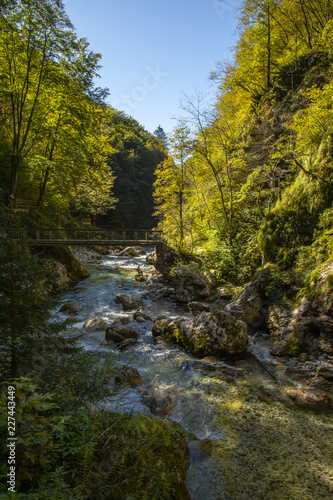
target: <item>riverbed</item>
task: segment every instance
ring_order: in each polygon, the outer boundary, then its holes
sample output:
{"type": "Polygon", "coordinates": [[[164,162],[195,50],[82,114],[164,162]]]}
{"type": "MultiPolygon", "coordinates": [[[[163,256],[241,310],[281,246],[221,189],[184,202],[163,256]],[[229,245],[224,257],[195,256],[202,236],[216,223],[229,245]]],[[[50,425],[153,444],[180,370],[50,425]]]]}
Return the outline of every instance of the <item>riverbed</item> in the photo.
{"type": "Polygon", "coordinates": [[[111,352],[116,364],[130,366],[137,369],[142,376],[143,384],[133,388],[127,387],[116,391],[100,404],[100,410],[146,414],[179,423],[188,432],[191,463],[187,476],[187,485],[193,500],[274,500],[315,500],[333,498],[333,415],[329,409],[318,411],[300,407],[289,400],[284,391],[285,386],[299,386],[286,373],[284,366],[269,354],[269,337],[260,334],[250,341],[246,355],[232,361],[210,360],[203,362],[176,346],[163,342],[155,342],[152,335],[153,321],[136,322],[133,318],[134,311],[123,311],[122,304],[116,304],[114,300],[118,293],[126,293],[142,298],[142,311],[152,319],[161,315],[171,318],[181,316],[188,319],[192,317],[186,306],[180,306],[163,297],[153,298],[146,296],[146,283],[134,280],[138,266],[146,266],[145,257],[129,258],[111,254],[102,257],[101,262],[88,265],[90,278],[76,284],[73,288],[59,296],[59,305],[73,300],[83,309],[66,335],[79,336],[78,344],[87,350],[98,352],[102,358],[111,352]],[[104,345],[105,332],[83,330],[84,323],[90,316],[97,316],[108,323],[127,317],[139,335],[138,343],[120,352],[115,345],[104,345]]]}

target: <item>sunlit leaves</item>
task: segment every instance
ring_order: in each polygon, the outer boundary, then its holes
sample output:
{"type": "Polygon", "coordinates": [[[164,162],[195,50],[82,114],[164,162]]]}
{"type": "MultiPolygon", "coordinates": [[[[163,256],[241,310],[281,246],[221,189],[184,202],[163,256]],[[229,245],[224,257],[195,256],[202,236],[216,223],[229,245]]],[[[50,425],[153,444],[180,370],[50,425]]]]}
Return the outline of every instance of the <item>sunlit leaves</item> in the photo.
{"type": "Polygon", "coordinates": [[[106,118],[106,109],[102,101],[107,91],[94,88],[94,79],[97,75],[100,55],[91,52],[85,39],[79,40],[60,2],[55,0],[23,0],[3,9],[1,18],[0,45],[0,106],[2,117],[0,133],[8,148],[7,163],[3,181],[7,186],[6,190],[20,196],[35,199],[40,207],[51,207],[53,212],[64,213],[77,202],[87,211],[94,206],[94,212],[100,211],[102,203],[108,208],[112,203],[111,189],[114,177],[106,163],[106,158],[109,152],[106,118]]]}

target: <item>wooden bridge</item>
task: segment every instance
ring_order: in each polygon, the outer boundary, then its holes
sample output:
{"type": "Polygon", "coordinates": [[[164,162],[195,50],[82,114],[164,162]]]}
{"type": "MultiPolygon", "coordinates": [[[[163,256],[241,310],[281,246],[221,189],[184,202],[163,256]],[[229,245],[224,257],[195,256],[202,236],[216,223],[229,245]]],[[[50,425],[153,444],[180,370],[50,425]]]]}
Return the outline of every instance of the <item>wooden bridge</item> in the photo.
{"type": "Polygon", "coordinates": [[[20,237],[31,246],[66,245],[72,246],[76,245],[83,246],[151,246],[158,247],[163,245],[162,236],[162,232],[158,230],[111,230],[95,229],[91,228],[87,229],[71,228],[36,228],[32,229],[26,229],[21,233],[20,237]]]}

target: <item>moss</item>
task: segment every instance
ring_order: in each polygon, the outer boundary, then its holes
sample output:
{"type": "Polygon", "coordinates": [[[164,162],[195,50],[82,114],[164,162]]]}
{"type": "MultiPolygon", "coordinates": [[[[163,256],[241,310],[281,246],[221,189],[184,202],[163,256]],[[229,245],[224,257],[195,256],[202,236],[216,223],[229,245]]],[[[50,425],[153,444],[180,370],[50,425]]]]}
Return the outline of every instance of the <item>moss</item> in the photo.
{"type": "Polygon", "coordinates": [[[286,345],[285,347],[282,354],[286,356],[296,356],[302,353],[303,351],[302,345],[298,345],[297,341],[293,341],[286,345]]]}
{"type": "Polygon", "coordinates": [[[326,282],[326,285],[329,290],[333,289],[333,273],[329,275],[326,282]]]}
{"type": "Polygon", "coordinates": [[[215,352],[211,345],[211,341],[210,337],[206,334],[202,333],[199,337],[192,341],[191,347],[191,351],[196,355],[205,355],[214,354],[215,352]]]}

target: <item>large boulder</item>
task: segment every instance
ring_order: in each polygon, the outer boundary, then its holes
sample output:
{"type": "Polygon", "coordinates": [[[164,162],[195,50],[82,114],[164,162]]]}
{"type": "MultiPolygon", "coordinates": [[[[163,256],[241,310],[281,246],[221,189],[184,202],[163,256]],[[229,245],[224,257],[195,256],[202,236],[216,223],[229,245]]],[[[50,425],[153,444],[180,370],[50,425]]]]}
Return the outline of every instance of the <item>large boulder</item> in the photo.
{"type": "Polygon", "coordinates": [[[213,313],[204,312],[189,322],[181,318],[173,320],[162,319],[155,322],[153,329],[153,333],[154,337],[163,337],[176,343],[184,347],[194,354],[199,356],[222,355],[232,355],[242,353],[245,349],[247,342],[247,328],[245,323],[238,320],[229,314],[221,312],[213,313]]]}
{"type": "Polygon", "coordinates": [[[70,247],[62,245],[56,245],[42,248],[43,255],[47,258],[53,259],[61,263],[67,270],[67,274],[71,281],[77,281],[82,280],[90,276],[87,270],[75,256],[72,251],[70,247]]]}
{"type": "Polygon", "coordinates": [[[235,300],[225,307],[225,311],[231,314],[236,318],[246,323],[249,327],[258,328],[265,325],[268,306],[269,303],[266,292],[268,282],[272,267],[268,266],[257,273],[253,280],[245,286],[243,290],[236,300],[235,300]]]}
{"type": "Polygon", "coordinates": [[[141,298],[133,296],[134,295],[121,293],[116,295],[115,302],[117,303],[121,303],[125,311],[127,310],[136,309],[142,303],[141,298]]]}
{"type": "Polygon", "coordinates": [[[138,246],[130,246],[132,247],[128,247],[123,250],[119,252],[119,256],[132,257],[138,257],[144,255],[148,254],[147,253],[142,247],[138,246]]]}
{"type": "Polygon", "coordinates": [[[152,262],[155,268],[163,277],[163,278],[168,279],[171,271],[177,264],[179,261],[179,254],[175,250],[171,248],[166,245],[162,245],[164,246],[156,247],[154,258],[152,262]]]}

